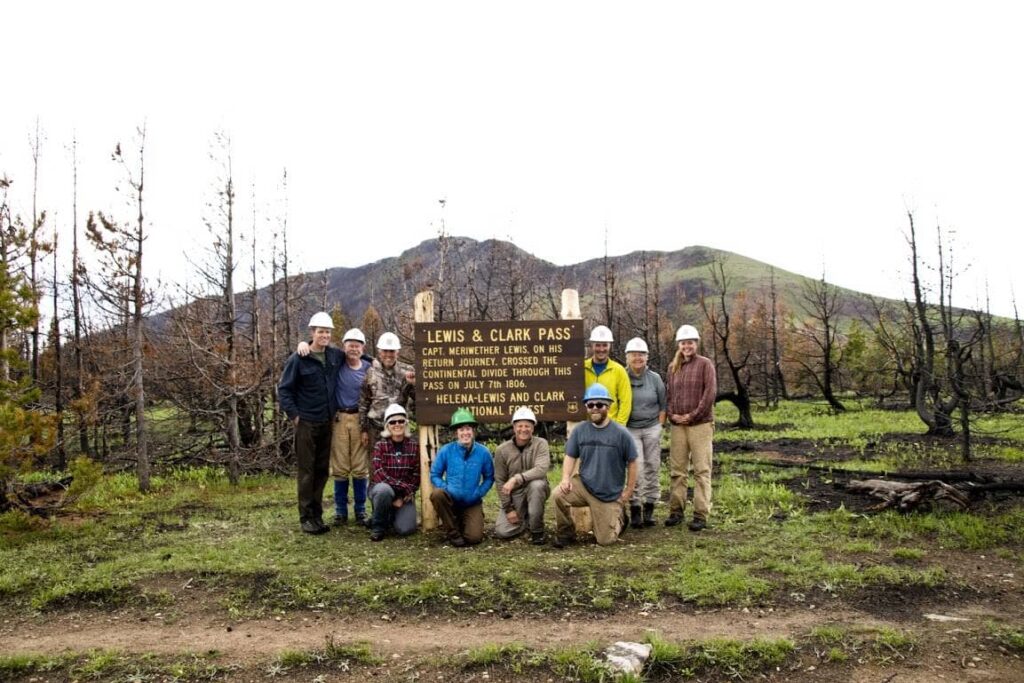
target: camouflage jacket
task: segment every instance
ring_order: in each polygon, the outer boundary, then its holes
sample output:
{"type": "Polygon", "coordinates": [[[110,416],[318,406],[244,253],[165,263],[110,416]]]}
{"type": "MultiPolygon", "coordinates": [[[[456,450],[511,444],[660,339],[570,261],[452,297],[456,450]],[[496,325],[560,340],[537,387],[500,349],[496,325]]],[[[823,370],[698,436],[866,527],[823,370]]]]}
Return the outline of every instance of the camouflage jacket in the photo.
{"type": "Polygon", "coordinates": [[[407,381],[406,374],[413,371],[413,367],[399,360],[390,370],[384,369],[378,359],[374,359],[366,374],[362,387],[359,408],[361,430],[368,430],[371,425],[379,429],[383,428],[383,415],[388,405],[395,402],[403,406],[410,414],[414,409],[414,392],[415,386],[407,381]]]}

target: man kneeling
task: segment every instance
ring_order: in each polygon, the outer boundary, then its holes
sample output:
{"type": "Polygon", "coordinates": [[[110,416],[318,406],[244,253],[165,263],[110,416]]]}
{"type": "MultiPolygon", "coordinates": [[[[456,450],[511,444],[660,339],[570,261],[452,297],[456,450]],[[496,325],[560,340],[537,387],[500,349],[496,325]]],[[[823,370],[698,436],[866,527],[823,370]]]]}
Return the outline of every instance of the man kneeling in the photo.
{"type": "Polygon", "coordinates": [[[517,409],[512,418],[513,438],[498,446],[494,454],[495,484],[498,488],[501,509],[495,523],[495,536],[502,539],[514,538],[529,528],[533,545],[540,545],[545,542],[544,521],[544,509],[550,490],[546,475],[551,463],[548,443],[545,439],[533,436],[536,420],[534,413],[530,408],[524,406],[517,409]]]}
{"type": "Polygon", "coordinates": [[[594,383],[585,391],[584,401],[590,420],[575,427],[567,442],[561,481],[555,492],[554,498],[556,510],[556,535],[553,545],[559,549],[575,540],[575,527],[570,512],[572,507],[589,507],[593,523],[593,532],[598,545],[608,545],[617,541],[624,523],[624,507],[631,498],[637,475],[636,461],[637,455],[633,439],[625,428],[610,419],[608,412],[613,400],[604,385],[594,383]]]}

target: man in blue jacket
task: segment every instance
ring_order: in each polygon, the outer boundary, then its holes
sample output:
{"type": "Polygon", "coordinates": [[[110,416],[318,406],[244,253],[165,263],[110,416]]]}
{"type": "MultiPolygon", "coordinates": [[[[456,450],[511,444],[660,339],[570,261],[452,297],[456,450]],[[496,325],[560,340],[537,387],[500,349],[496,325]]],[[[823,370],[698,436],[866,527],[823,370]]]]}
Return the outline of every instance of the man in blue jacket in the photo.
{"type": "Polygon", "coordinates": [[[449,425],[456,430],[456,441],[449,443],[440,449],[431,467],[430,476],[433,489],[430,498],[450,544],[456,547],[478,544],[482,540],[484,520],[482,500],[495,481],[492,456],[488,449],[474,440],[477,423],[471,411],[466,408],[456,408],[449,425]]]}
{"type": "Polygon", "coordinates": [[[282,409],[295,426],[294,447],[296,458],[298,503],[301,531],[311,534],[322,534],[329,530],[322,520],[322,504],[323,492],[328,476],[333,416],[336,408],[333,398],[337,374],[343,360],[343,354],[339,349],[329,346],[333,325],[328,313],[318,312],[309,321],[312,337],[309,356],[292,354],[286,362],[278,388],[278,397],[282,409]]]}

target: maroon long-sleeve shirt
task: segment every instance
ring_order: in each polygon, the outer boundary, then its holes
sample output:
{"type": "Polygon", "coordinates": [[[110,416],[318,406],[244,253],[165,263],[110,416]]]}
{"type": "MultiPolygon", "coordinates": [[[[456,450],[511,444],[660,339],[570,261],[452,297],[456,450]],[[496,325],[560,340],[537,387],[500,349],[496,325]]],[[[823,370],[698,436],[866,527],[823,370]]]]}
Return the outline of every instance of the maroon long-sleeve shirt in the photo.
{"type": "Polygon", "coordinates": [[[690,425],[714,421],[713,408],[717,391],[716,373],[713,363],[706,357],[695,355],[691,361],[683,364],[673,373],[669,373],[666,382],[666,395],[669,414],[690,414],[690,425]]]}
{"type": "Polygon", "coordinates": [[[397,496],[404,497],[418,490],[420,483],[419,441],[407,437],[400,444],[388,437],[378,441],[375,445],[372,458],[372,484],[385,483],[393,488],[397,496]]]}

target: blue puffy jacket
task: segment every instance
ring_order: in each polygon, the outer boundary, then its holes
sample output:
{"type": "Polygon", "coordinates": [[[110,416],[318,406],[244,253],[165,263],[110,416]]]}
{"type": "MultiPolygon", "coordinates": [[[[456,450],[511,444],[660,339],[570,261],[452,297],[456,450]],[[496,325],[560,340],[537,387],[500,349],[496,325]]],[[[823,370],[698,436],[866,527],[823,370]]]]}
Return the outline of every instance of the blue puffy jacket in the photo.
{"type": "Polygon", "coordinates": [[[467,507],[479,504],[494,483],[494,472],[492,456],[488,449],[480,443],[474,443],[471,449],[467,450],[457,442],[450,442],[439,450],[431,467],[430,476],[434,488],[445,490],[458,505],[467,507]]]}

